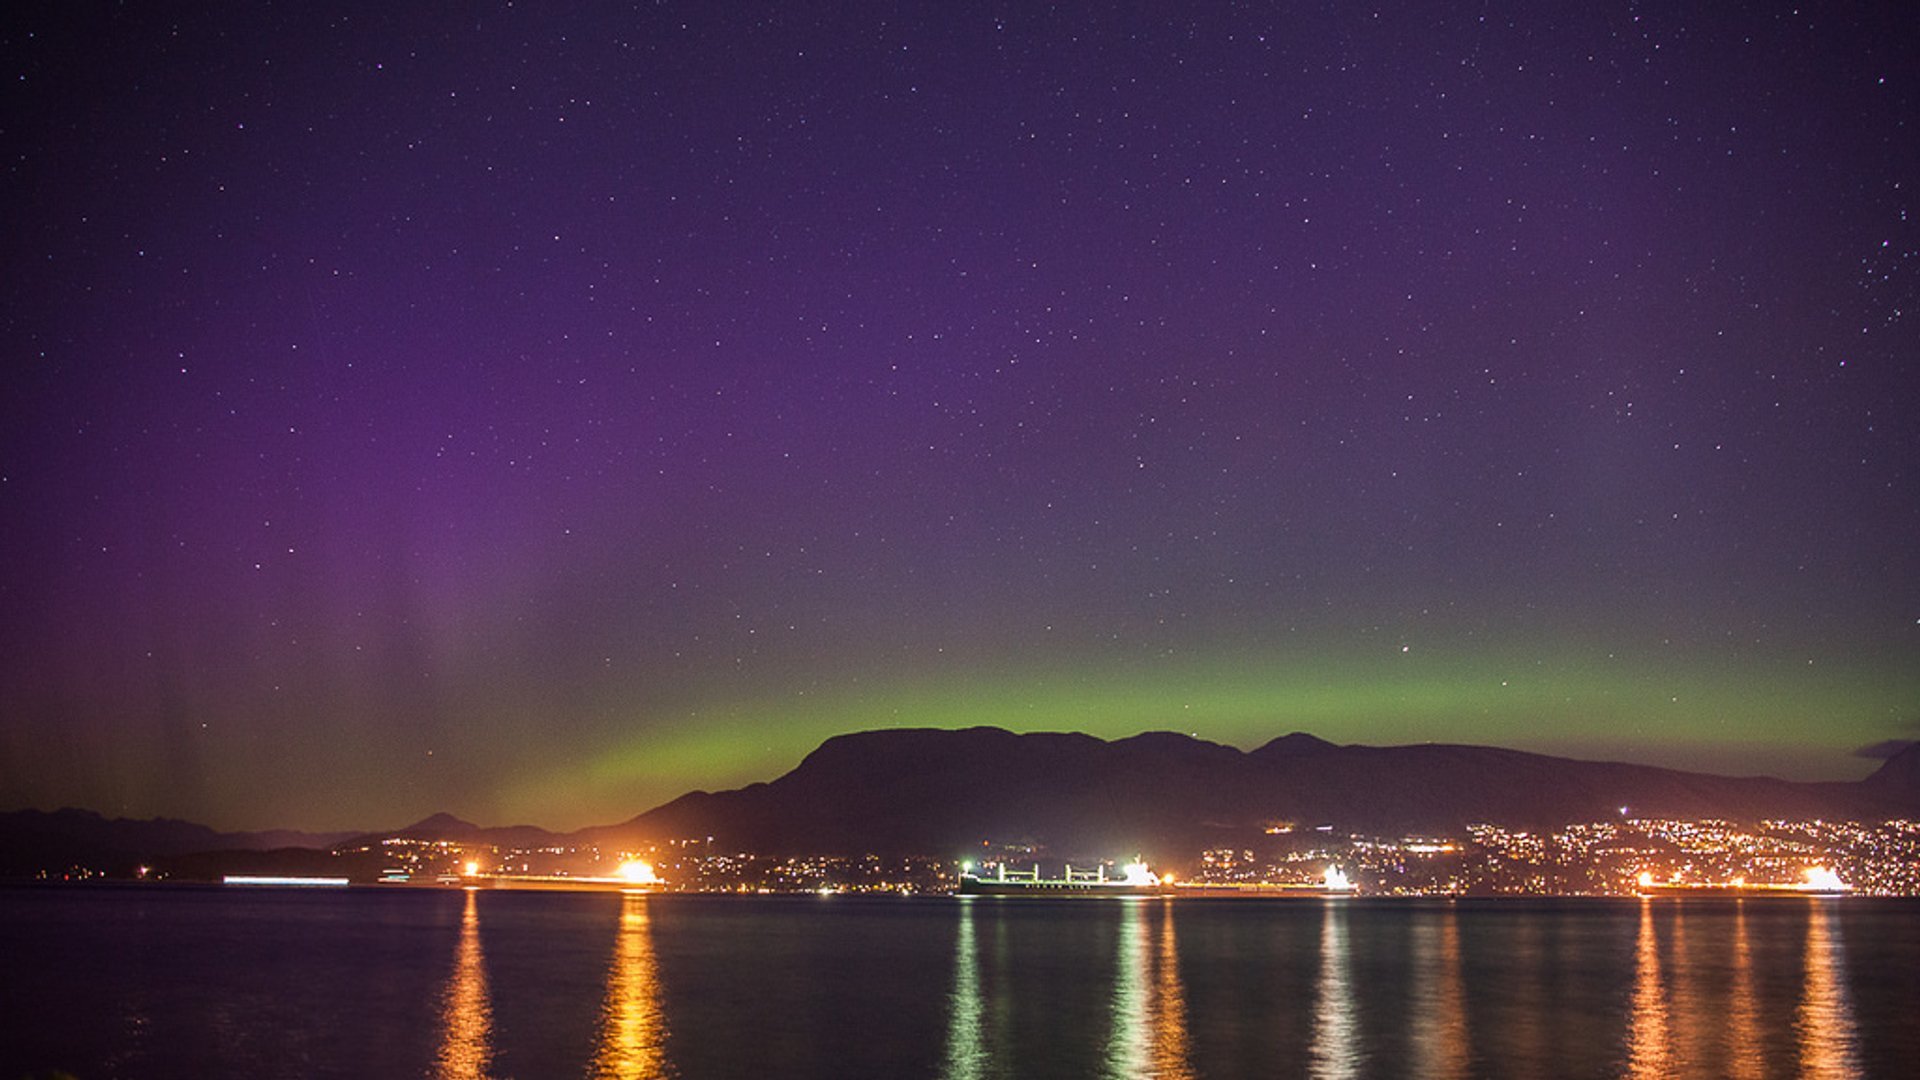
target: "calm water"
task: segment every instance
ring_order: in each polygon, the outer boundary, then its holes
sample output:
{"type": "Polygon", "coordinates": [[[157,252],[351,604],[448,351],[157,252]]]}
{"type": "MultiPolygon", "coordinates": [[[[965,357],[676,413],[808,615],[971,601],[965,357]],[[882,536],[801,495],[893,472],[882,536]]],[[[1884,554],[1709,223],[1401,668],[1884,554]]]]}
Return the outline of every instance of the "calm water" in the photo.
{"type": "Polygon", "coordinates": [[[59,1068],[81,1077],[269,1076],[1096,1077],[1376,1076],[1911,1076],[1920,1058],[1920,905],[1867,900],[1465,902],[744,898],[507,892],[173,888],[0,888],[0,1078],[59,1068]]]}

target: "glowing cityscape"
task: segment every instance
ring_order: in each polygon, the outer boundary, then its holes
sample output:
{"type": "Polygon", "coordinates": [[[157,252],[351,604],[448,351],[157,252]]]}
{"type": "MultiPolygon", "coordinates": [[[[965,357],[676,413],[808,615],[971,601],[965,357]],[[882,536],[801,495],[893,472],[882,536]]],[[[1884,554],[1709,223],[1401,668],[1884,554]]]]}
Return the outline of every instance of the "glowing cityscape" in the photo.
{"type": "Polygon", "coordinates": [[[1283,896],[1290,890],[1372,896],[1618,896],[1707,894],[1717,892],[1920,896],[1920,821],[1896,820],[1877,824],[1773,820],[1747,826],[1724,822],[1625,818],[1532,833],[1487,825],[1469,826],[1460,836],[1383,838],[1271,830],[1266,847],[1220,847],[1149,863],[1129,859],[1061,861],[1032,844],[1003,844],[988,858],[815,855],[787,856],[716,850],[702,837],[635,850],[609,850],[587,845],[516,848],[394,837],[334,852],[336,858],[377,857],[380,883],[407,886],[616,889],[708,893],[867,893],[935,895],[953,892],[965,873],[1011,881],[1043,880],[1042,874],[1136,886],[1157,884],[1211,896],[1283,896]]]}

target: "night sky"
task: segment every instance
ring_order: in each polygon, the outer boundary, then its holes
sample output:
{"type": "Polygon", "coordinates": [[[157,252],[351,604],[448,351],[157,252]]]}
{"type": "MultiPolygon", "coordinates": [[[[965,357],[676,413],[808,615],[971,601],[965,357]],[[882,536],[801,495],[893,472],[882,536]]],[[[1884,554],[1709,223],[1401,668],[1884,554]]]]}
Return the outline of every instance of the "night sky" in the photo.
{"type": "Polygon", "coordinates": [[[562,828],[621,820],[682,792],[775,777],[828,734],[898,724],[1129,733],[1169,728],[1248,748],[1297,728],[1340,742],[1469,741],[1728,772],[1853,779],[1874,768],[1861,747],[1920,736],[1920,110],[1920,28],[1895,5],[1455,5],[1262,7],[664,4],[554,14],[546,5],[118,4],[10,3],[1,19],[5,366],[0,409],[0,806],[182,816],[226,828],[394,826],[433,812],[562,828]]]}

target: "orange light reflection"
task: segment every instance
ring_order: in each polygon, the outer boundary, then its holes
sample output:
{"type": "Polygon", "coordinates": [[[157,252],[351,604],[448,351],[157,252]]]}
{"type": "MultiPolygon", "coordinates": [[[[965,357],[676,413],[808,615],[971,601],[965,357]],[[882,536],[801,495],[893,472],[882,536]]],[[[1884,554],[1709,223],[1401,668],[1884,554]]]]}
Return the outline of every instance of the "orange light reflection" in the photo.
{"type": "Polygon", "coordinates": [[[1159,904],[1162,918],[1157,949],[1149,931],[1149,901],[1126,900],[1118,933],[1112,1031],[1108,1041],[1106,1076],[1121,1078],[1164,1078],[1190,1080],[1195,1075],[1190,1062],[1183,987],[1179,978],[1171,902],[1159,904]]]}
{"type": "Polygon", "coordinates": [[[622,894],[621,914],[602,1012],[602,1033],[590,1075],[625,1080],[649,1080],[673,1075],[665,1053],[666,1026],[658,972],[652,945],[646,894],[630,892],[622,894]]]}
{"type": "Polygon", "coordinates": [[[1174,921],[1175,904],[1170,899],[1161,902],[1161,926],[1157,961],[1158,974],[1153,1011],[1154,1037],[1153,1076],[1170,1080],[1191,1080],[1195,1075],[1190,1062],[1189,1036],[1183,986],[1179,973],[1174,921]]]}
{"type": "Polygon", "coordinates": [[[1415,1001],[1413,1039],[1417,1055],[1417,1072],[1424,1077],[1443,1078],[1465,1077],[1468,1073],[1470,1053],[1456,913],[1450,905],[1439,917],[1417,921],[1413,930],[1416,968],[1415,1001]]]}
{"type": "Polygon", "coordinates": [[[1850,997],[1845,978],[1846,959],[1838,921],[1830,899],[1811,899],[1806,948],[1806,982],[1795,1024],[1800,1044],[1801,1076],[1823,1078],[1854,1078],[1863,1075],[1857,1057],[1857,1036],[1850,997]]]}
{"type": "Polygon", "coordinates": [[[1746,901],[1737,901],[1734,926],[1734,960],[1726,1029],[1729,1077],[1733,1080],[1746,1080],[1766,1076],[1767,1058],[1760,1031],[1747,919],[1746,901]]]}
{"type": "Polygon", "coordinates": [[[1661,976],[1658,948],[1650,900],[1644,898],[1640,901],[1641,913],[1636,950],[1636,970],[1628,1032],[1628,1076],[1638,1078],[1665,1078],[1673,1074],[1673,1057],[1668,1028],[1668,1006],[1661,976]]]}
{"type": "Polygon", "coordinates": [[[491,1005],[479,934],[476,891],[465,892],[465,905],[454,967],[443,994],[442,1024],[443,1034],[434,1074],[441,1080],[475,1080],[487,1076],[491,1060],[491,1005]]]}

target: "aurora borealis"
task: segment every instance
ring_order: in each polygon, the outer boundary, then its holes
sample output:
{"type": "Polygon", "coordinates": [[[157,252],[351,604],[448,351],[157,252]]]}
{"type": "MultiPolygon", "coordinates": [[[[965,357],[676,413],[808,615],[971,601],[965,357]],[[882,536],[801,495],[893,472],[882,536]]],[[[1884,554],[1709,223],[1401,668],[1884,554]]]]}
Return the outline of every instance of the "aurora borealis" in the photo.
{"type": "Polygon", "coordinates": [[[0,808],[76,806],[239,828],[392,826],[433,812],[562,828],[621,820],[687,790],[771,779],[829,734],[886,725],[995,726],[1119,736],[1165,727],[1248,748],[1295,729],[1340,742],[1476,742],[1727,772],[1852,779],[1872,769],[1859,747],[1920,736],[1920,365],[1916,329],[1919,33],[1896,11],[1654,10],[1608,2],[1584,7],[1189,8],[678,5],[392,11],[380,6],[12,5],[3,19],[7,358],[0,429],[0,808]]]}

